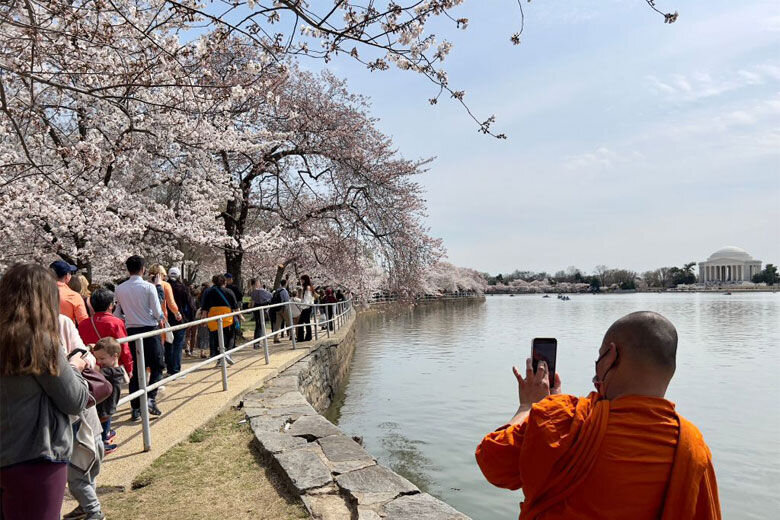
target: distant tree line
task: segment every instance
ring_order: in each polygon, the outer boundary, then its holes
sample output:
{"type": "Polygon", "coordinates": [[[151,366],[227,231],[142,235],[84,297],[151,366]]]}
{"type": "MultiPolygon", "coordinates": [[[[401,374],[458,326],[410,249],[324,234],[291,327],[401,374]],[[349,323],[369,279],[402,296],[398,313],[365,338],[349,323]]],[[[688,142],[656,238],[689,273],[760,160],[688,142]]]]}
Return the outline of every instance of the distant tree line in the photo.
{"type": "MultiPolygon", "coordinates": [[[[492,275],[488,273],[482,273],[489,286],[502,285],[510,285],[513,281],[521,280],[526,282],[545,281],[552,285],[560,283],[586,283],[590,285],[590,290],[595,292],[603,288],[608,288],[626,290],[634,290],[640,288],[673,288],[679,285],[689,285],[697,283],[697,275],[693,272],[697,262],[689,262],[680,266],[662,267],[644,272],[640,275],[636,272],[628,269],[610,268],[605,265],[597,265],[592,274],[587,274],[574,266],[558,271],[553,274],[544,271],[538,272],[523,270],[516,270],[512,273],[492,275]]],[[[765,283],[770,286],[780,282],[780,275],[776,266],[767,263],[766,268],[752,278],[753,283],[765,283]]]]}
{"type": "Polygon", "coordinates": [[[767,264],[764,270],[754,275],[752,279],[753,283],[765,283],[768,285],[773,285],[776,283],[780,283],[780,276],[777,267],[773,264],[767,264]]]}

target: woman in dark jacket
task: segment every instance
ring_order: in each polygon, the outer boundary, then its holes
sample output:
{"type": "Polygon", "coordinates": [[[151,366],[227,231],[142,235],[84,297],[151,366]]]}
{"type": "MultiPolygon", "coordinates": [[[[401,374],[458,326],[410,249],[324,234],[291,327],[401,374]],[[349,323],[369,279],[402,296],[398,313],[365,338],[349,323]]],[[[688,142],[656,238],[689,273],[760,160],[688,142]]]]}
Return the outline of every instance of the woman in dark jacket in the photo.
{"type": "Polygon", "coordinates": [[[67,474],[67,463],[72,452],[73,436],[69,415],[77,415],[85,408],[88,398],[87,384],[80,374],[86,362],[77,355],[68,362],[60,345],[58,320],[59,310],[59,296],[56,282],[50,271],[36,264],[17,264],[9,269],[0,280],[0,365],[0,510],[0,516],[6,520],[28,519],[59,520],[67,474]]]}

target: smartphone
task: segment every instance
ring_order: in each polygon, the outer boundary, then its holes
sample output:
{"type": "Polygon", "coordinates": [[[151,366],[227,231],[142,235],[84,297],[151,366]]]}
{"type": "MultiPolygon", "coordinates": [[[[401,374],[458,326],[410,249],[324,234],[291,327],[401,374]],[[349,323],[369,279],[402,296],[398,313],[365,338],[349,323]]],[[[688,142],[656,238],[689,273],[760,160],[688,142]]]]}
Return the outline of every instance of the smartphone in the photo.
{"type": "Polygon", "coordinates": [[[557,340],[554,338],[534,338],[532,344],[532,364],[534,373],[536,373],[539,361],[543,360],[547,363],[550,388],[554,387],[555,378],[557,347],[557,340]]]}

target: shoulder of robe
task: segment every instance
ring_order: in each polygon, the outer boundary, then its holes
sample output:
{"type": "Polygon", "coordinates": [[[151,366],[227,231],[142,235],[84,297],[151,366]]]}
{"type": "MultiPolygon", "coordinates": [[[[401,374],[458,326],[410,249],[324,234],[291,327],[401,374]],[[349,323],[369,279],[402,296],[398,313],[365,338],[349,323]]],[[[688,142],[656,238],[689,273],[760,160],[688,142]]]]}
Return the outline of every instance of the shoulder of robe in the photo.
{"type": "Polygon", "coordinates": [[[680,428],[685,430],[685,435],[689,441],[687,444],[691,452],[692,459],[696,464],[705,466],[711,463],[711,452],[705,441],[703,436],[699,429],[690,421],[678,414],[680,422],[680,428]]]}

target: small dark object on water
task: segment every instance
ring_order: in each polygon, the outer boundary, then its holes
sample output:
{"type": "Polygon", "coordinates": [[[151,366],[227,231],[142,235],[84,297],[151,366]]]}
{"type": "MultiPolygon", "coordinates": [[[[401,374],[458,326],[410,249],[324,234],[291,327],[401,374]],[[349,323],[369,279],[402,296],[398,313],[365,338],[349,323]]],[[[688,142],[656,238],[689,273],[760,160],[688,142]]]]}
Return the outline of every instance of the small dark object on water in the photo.
{"type": "Polygon", "coordinates": [[[359,444],[359,445],[364,446],[363,436],[362,438],[362,436],[354,435],[356,436],[352,436],[352,439],[359,444]]]}

